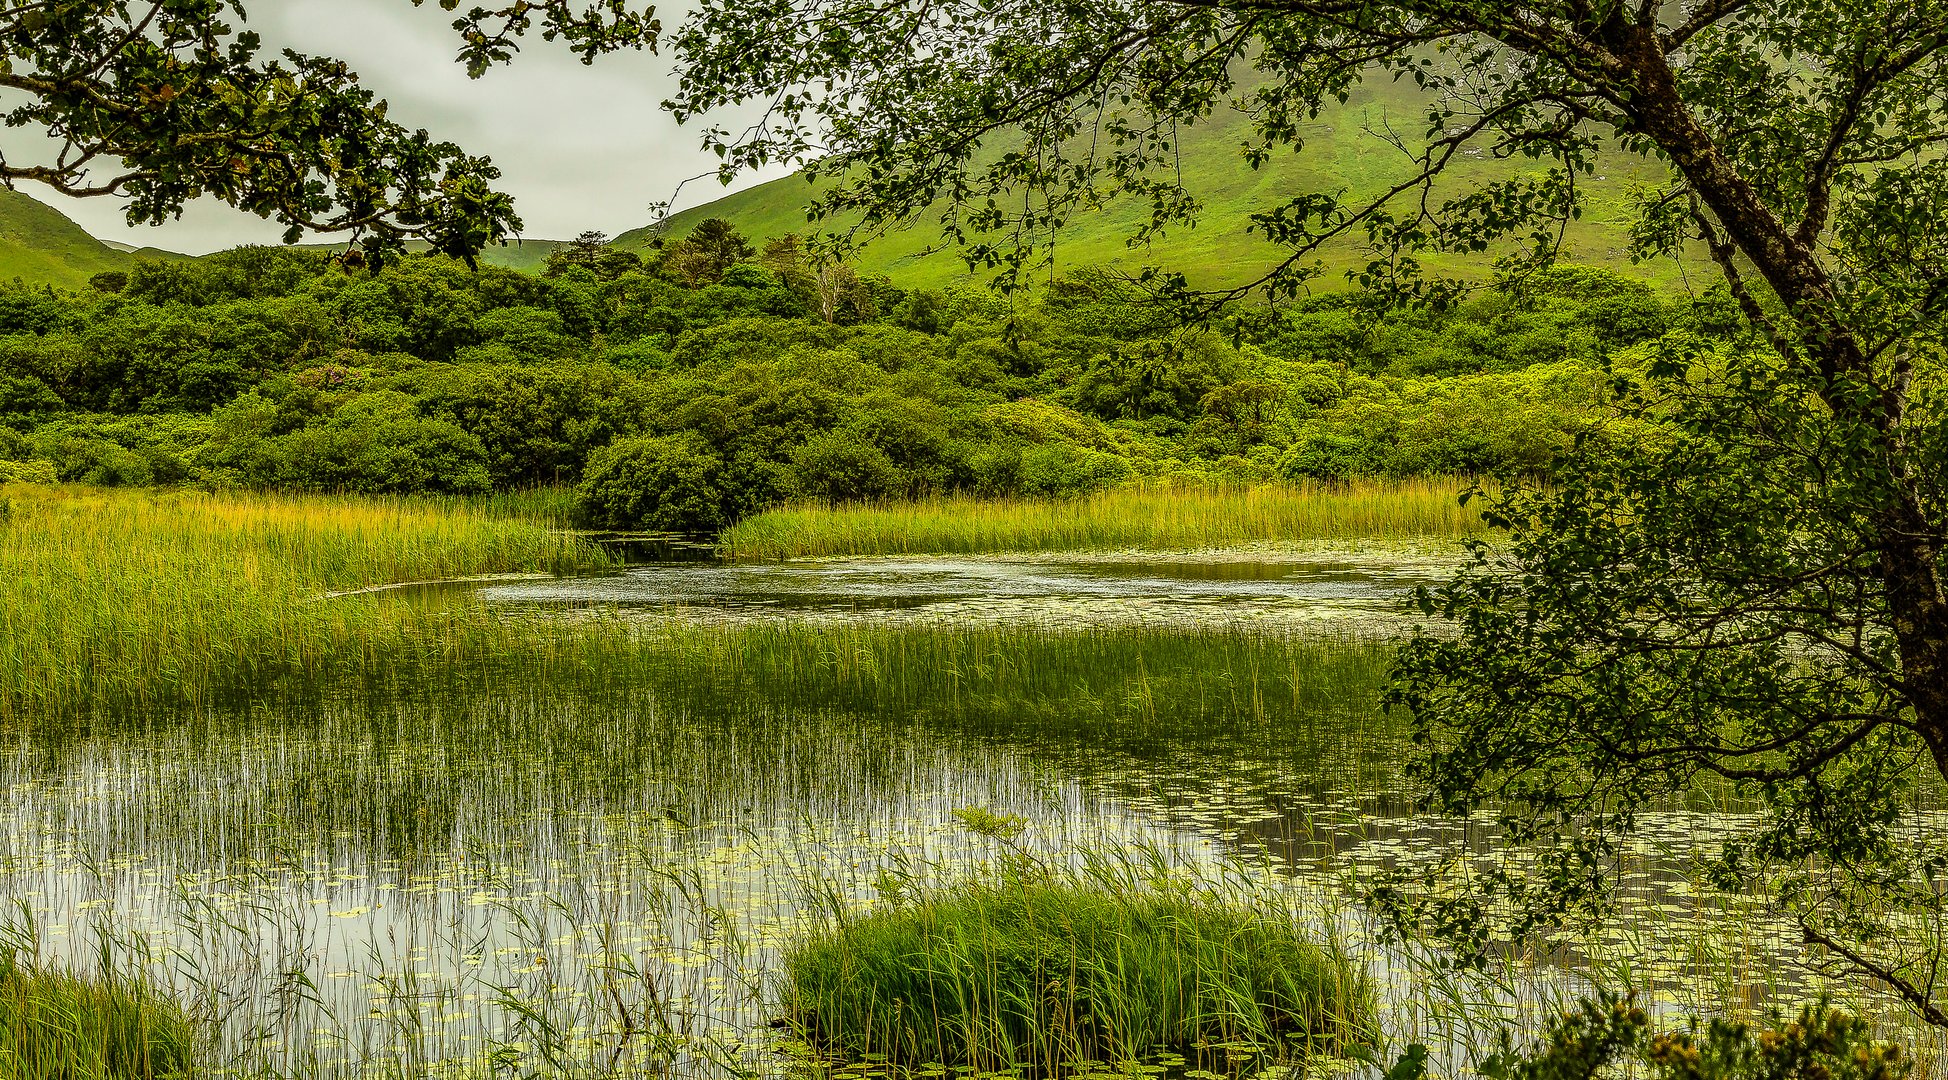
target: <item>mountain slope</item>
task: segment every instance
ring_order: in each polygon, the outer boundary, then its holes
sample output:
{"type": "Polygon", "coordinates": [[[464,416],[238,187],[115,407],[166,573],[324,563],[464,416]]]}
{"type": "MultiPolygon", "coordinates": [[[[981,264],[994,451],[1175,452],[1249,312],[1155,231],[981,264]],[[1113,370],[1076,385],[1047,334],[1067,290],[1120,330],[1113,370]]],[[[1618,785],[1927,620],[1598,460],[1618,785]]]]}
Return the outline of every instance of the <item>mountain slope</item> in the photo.
{"type": "MultiPolygon", "coordinates": [[[[1253,171],[1239,154],[1250,133],[1248,121],[1236,111],[1223,110],[1207,123],[1184,129],[1178,142],[1186,186],[1204,202],[1197,228],[1178,228],[1146,248],[1130,248],[1125,241],[1148,216],[1148,205],[1125,197],[1070,223],[1056,243],[1057,266],[1112,265],[1133,271],[1147,265],[1184,270],[1195,284],[1208,287],[1248,282],[1282,257],[1280,249],[1245,229],[1249,216],[1307,191],[1343,190],[1354,196],[1371,196],[1411,174],[1411,162],[1382,135],[1387,128],[1417,133],[1424,123],[1425,103],[1410,85],[1378,82],[1362,85],[1346,104],[1328,109],[1307,131],[1304,151],[1279,157],[1253,171]]],[[[1621,269],[1653,280],[1674,281],[1683,271],[1670,263],[1632,267],[1627,252],[1632,191],[1665,177],[1661,163],[1615,154],[1584,184],[1590,207],[1566,234],[1567,257],[1578,262],[1621,269]]],[[[671,217],[663,235],[680,238],[702,220],[721,216],[758,241],[809,228],[804,209],[815,190],[801,175],[765,183],[671,217]]],[[[859,259],[861,270],[890,275],[899,285],[936,287],[969,277],[966,266],[953,251],[927,252],[940,239],[936,220],[923,220],[919,225],[872,240],[859,259]]],[[[1541,163],[1474,156],[1457,160],[1440,190],[1454,195],[1487,181],[1546,170],[1541,163]]],[[[1347,270],[1366,261],[1359,247],[1349,241],[1323,253],[1324,287],[1333,287],[1347,270]]],[[[1480,277],[1487,263],[1480,255],[1433,256],[1424,261],[1447,272],[1480,277]]],[[[647,227],[624,234],[615,241],[630,251],[648,248],[653,230],[647,227]]]]}
{"type": "MultiPolygon", "coordinates": [[[[95,274],[110,271],[125,272],[142,259],[186,259],[190,257],[152,247],[140,248],[99,240],[55,208],[21,192],[0,188],[0,283],[18,278],[28,284],[82,289],[95,274]]],[[[483,263],[537,273],[560,241],[528,240],[490,247],[480,256],[483,263]]],[[[313,249],[338,249],[344,245],[312,244],[300,246],[313,249]]],[[[426,245],[409,243],[408,248],[424,249],[426,245]]]]}
{"type": "Polygon", "coordinates": [[[98,240],[59,211],[21,192],[0,189],[0,282],[18,278],[29,283],[71,288],[83,287],[93,275],[107,271],[125,271],[138,258],[149,254],[148,248],[141,253],[120,251],[98,240]]]}

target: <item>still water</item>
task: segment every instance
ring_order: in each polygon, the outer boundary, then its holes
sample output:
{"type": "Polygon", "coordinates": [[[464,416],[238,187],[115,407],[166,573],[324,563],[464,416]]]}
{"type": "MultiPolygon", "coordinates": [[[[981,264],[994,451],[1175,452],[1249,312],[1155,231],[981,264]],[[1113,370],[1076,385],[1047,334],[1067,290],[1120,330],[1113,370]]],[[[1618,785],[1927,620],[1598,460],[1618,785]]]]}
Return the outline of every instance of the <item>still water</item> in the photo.
{"type": "MultiPolygon", "coordinates": [[[[696,1075],[784,1071],[770,1028],[778,951],[823,911],[861,907],[912,880],[948,880],[997,855],[996,841],[969,833],[954,812],[971,808],[1025,818],[1024,850],[1052,860],[1109,851],[1269,891],[1357,945],[1369,931],[1351,897],[1360,872],[1442,859],[1459,843],[1485,853],[1482,823],[1415,817],[1398,773],[1400,732],[1376,703],[1402,590],[1438,578],[1453,556],[1433,549],[1311,549],[1185,555],[861,560],[755,566],[668,563],[586,578],[463,583],[414,589],[409,602],[487,606],[492,616],[573,636],[592,621],[652,628],[622,659],[571,667],[485,662],[311,701],[189,717],[53,743],[17,738],[0,764],[10,795],[0,815],[0,893],[14,902],[1,930],[14,945],[80,963],[142,964],[226,1033],[216,1062],[238,1072],[343,1075],[560,1071],[626,1075],[655,1067],[696,1075]]],[[[1701,906],[1676,855],[1736,824],[1735,815],[1704,809],[1655,816],[1637,857],[1636,922],[1597,939],[1564,941],[1537,987],[1606,956],[1628,957],[1651,993],[1678,1005],[1808,991],[1806,976],[1766,960],[1771,929],[1745,911],[1701,906]]],[[[1432,992],[1399,957],[1378,950],[1390,1030],[1408,1037],[1437,1022],[1432,992]]],[[[1535,991],[1486,993],[1511,1010],[1548,1000],[1535,991]]]]}
{"type": "Polygon", "coordinates": [[[1437,582],[1457,560],[1452,550],[1435,547],[1344,547],[1251,549],[1166,555],[1130,553],[918,558],[902,557],[733,565],[684,562],[642,566],[602,576],[498,583],[474,587],[491,604],[576,608],[593,603],[712,621],[776,619],[1076,627],[1128,624],[1195,629],[1230,626],[1252,629],[1372,629],[1388,633],[1399,624],[1399,596],[1408,588],[1437,582]]]}

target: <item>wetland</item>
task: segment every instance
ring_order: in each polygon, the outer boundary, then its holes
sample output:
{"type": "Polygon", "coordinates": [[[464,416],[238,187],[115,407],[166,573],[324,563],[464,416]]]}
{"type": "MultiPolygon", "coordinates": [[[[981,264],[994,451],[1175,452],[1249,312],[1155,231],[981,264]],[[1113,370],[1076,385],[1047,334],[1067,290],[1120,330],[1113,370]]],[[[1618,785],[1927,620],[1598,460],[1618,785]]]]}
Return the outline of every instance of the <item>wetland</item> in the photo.
{"type": "Polygon", "coordinates": [[[1164,883],[1281,916],[1355,958],[1374,981],[1375,1028],[1391,1043],[1541,1016],[1598,982],[1624,978],[1650,1001],[1676,1009],[1795,1002],[1831,987],[1775,950],[1786,930],[1699,887],[1690,855],[1739,827],[1748,807],[1706,796],[1656,812],[1626,858],[1620,929],[1557,937],[1473,976],[1444,968],[1430,948],[1385,939],[1358,900],[1367,875],[1419,866],[1430,879],[1502,858],[1492,817],[1449,819],[1413,812],[1402,725],[1379,704],[1393,639],[1412,630],[1400,598],[1453,566],[1454,550],[1425,541],[1242,547],[1219,551],[910,556],[739,564],[692,558],[569,574],[475,579],[303,600],[304,617],[375,631],[331,672],[270,668],[257,692],[181,696],[143,708],[98,708],[72,724],[14,724],[0,766],[9,797],[0,817],[5,947],[49,969],[130,974],[164,990],[202,1023],[207,1071],[235,1075],[781,1075],[840,1066],[810,1063],[779,1026],[784,958],[810,935],[998,867],[1033,865],[1085,882],[1164,883]],[[393,650],[404,626],[438,646],[393,650]]]}

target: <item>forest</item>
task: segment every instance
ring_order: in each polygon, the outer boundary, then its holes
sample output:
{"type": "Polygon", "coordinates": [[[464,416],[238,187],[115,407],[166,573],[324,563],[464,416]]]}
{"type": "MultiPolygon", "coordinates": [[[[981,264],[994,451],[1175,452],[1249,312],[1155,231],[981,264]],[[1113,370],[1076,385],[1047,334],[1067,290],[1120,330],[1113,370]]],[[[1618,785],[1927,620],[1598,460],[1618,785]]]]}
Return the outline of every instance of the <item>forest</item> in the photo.
{"type": "Polygon", "coordinates": [[[1544,476],[1573,441],[1627,423],[1603,407],[1615,372],[1643,366],[1643,346],[1672,335],[1731,340],[1740,319],[1728,296],[1672,297],[1609,271],[1566,267],[1485,288],[1453,304],[1391,313],[1358,292],[1325,293],[1184,328],[1125,278],[1081,271],[1009,297],[977,284],[936,292],[816,266],[794,238],[758,250],[721,221],[642,259],[588,239],[559,253],[538,277],[427,254],[368,269],[323,253],[256,247],[100,276],[82,293],[18,285],[0,289],[0,475],[25,480],[302,492],[471,494],[573,485],[585,525],[706,533],[783,502],[850,503],[949,495],[1063,497],[1139,480],[1204,484],[1450,475],[1544,476]]]}

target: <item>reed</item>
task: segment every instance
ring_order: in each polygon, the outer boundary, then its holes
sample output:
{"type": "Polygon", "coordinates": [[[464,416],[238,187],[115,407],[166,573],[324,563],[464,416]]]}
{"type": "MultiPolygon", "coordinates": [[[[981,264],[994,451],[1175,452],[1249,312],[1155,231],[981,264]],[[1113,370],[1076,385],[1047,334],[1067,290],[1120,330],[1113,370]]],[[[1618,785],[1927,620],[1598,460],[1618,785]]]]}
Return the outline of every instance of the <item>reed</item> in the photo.
{"type": "Polygon", "coordinates": [[[85,979],[64,973],[31,971],[16,967],[13,958],[0,959],[0,1074],[12,1080],[162,1080],[192,1076],[195,1028],[180,1006],[129,979],[85,979]]]}
{"type": "Polygon", "coordinates": [[[732,559],[760,561],[797,557],[1117,549],[1190,550],[1262,542],[1392,537],[1453,537],[1486,531],[1476,512],[1458,501],[1466,482],[1446,477],[1395,481],[1358,481],[1333,485],[1284,485],[1249,487],[1129,486],[1068,500],[985,500],[957,497],[910,502],[832,506],[800,505],[765,512],[731,526],[718,538],[722,551],[732,559]]]}
{"type": "Polygon", "coordinates": [[[812,1051],[827,1060],[983,1071],[1034,1069],[1041,1075],[1082,1075],[1098,1064],[1124,1076],[1148,1063],[1249,1075],[1274,1062],[1302,1061],[1317,1053],[1340,1053],[1368,1039],[1375,1002],[1371,982],[1339,950],[1309,941],[1293,912],[1233,889],[1216,891],[1142,873],[1117,879],[1097,873],[1016,862],[992,880],[977,879],[909,896],[864,916],[836,917],[784,956],[784,1007],[797,1034],[812,1051]]]}
{"type": "Polygon", "coordinates": [[[598,548],[531,522],[500,519],[467,507],[403,500],[203,494],[11,485],[0,491],[11,509],[0,521],[0,723],[110,704],[203,703],[293,671],[319,677],[342,664],[374,660],[388,641],[439,642],[456,617],[368,598],[323,604],[325,595],[384,584],[509,571],[559,571],[606,562],[598,548]]]}

